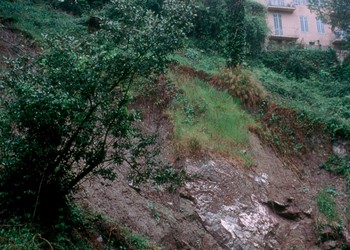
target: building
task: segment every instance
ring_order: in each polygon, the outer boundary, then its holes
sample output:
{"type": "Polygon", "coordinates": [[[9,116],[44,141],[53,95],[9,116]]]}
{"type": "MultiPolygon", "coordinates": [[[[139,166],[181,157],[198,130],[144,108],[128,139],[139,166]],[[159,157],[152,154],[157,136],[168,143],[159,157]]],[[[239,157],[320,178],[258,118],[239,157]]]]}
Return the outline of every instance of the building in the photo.
{"type": "Polygon", "coordinates": [[[334,34],[329,25],[325,24],[319,19],[317,18],[316,14],[310,11],[307,0],[256,0],[267,7],[268,12],[267,19],[270,32],[269,39],[278,43],[296,42],[305,46],[318,47],[334,47],[336,48],[341,45],[342,41],[341,34],[334,34]]]}

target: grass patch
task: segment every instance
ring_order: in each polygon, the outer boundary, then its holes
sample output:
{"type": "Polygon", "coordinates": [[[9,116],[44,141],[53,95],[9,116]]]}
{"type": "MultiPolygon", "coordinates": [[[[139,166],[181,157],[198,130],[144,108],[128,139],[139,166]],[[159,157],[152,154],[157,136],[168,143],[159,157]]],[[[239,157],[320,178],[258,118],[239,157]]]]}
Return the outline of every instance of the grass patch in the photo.
{"type": "Polygon", "coordinates": [[[339,216],[336,203],[334,198],[332,194],[334,193],[330,191],[334,190],[333,189],[325,188],[317,195],[317,198],[316,198],[319,209],[322,214],[324,214],[329,221],[333,221],[339,219],[339,216]]]}
{"type": "Polygon", "coordinates": [[[28,225],[24,226],[7,225],[0,228],[0,248],[4,250],[17,249],[26,249],[30,250],[39,249],[46,249],[44,248],[50,249],[50,245],[52,248],[52,244],[43,239],[34,227],[28,225]]]}
{"type": "Polygon", "coordinates": [[[221,92],[216,90],[207,83],[196,78],[192,79],[172,72],[169,76],[172,81],[176,84],[180,91],[178,95],[171,113],[174,120],[174,138],[177,149],[183,153],[186,152],[193,154],[203,151],[208,151],[230,156],[235,158],[239,157],[244,162],[250,166],[251,162],[248,152],[242,153],[241,149],[247,149],[249,142],[248,127],[255,125],[254,120],[241,108],[239,100],[233,98],[226,92],[221,92]]]}
{"type": "Polygon", "coordinates": [[[72,16],[60,11],[56,11],[49,6],[48,5],[40,4],[35,5],[29,1],[14,1],[2,0],[0,3],[0,19],[11,20],[10,28],[24,32],[27,35],[39,41],[42,39],[42,34],[53,34],[69,32],[74,32],[75,35],[87,33],[87,28],[80,24],[84,20],[75,18],[72,16]]]}
{"type": "Polygon", "coordinates": [[[324,164],[321,165],[321,169],[322,168],[332,173],[339,174],[344,176],[348,186],[349,184],[350,186],[350,159],[347,157],[342,158],[335,155],[331,155],[324,164]]]}
{"type": "Polygon", "coordinates": [[[142,250],[155,250],[160,249],[143,236],[132,231],[129,228],[120,226],[105,216],[89,211],[81,210],[75,207],[73,213],[68,217],[63,219],[51,228],[43,228],[34,223],[30,224],[19,224],[16,219],[11,220],[5,225],[0,225],[0,250],[11,250],[15,249],[22,250],[53,249],[63,250],[66,249],[82,249],[90,250],[94,249],[125,250],[129,249],[142,250]]]}
{"type": "Polygon", "coordinates": [[[54,239],[46,238],[42,233],[46,233],[40,229],[37,225],[33,224],[17,225],[19,224],[10,224],[6,225],[2,225],[0,228],[0,249],[4,250],[21,249],[26,250],[49,249],[83,249],[90,250],[94,249],[93,244],[89,241],[88,237],[82,237],[82,235],[77,234],[73,235],[69,235],[64,233],[59,234],[58,233],[54,239]]]}
{"type": "Polygon", "coordinates": [[[182,65],[186,65],[194,68],[197,70],[201,70],[209,74],[215,74],[219,73],[220,69],[225,67],[225,63],[226,63],[225,59],[217,55],[211,54],[206,53],[198,49],[191,48],[187,48],[171,56],[170,59],[182,65]]]}
{"type": "MultiPolygon", "coordinates": [[[[153,246],[151,242],[143,236],[139,234],[137,234],[133,232],[129,229],[124,227],[124,228],[121,229],[122,234],[128,244],[128,245],[132,247],[132,249],[141,250],[155,250],[160,249],[155,246],[153,246]]],[[[127,248],[119,248],[122,249],[129,249],[127,248]]]]}

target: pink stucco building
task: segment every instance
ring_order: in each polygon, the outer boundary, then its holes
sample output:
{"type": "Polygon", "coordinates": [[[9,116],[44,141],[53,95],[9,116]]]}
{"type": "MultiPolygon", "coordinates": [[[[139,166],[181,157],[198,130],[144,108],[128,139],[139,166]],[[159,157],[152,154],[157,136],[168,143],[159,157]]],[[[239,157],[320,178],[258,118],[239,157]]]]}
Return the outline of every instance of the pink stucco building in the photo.
{"type": "Polygon", "coordinates": [[[270,32],[269,39],[281,43],[284,41],[294,41],[301,44],[309,46],[332,47],[337,47],[341,41],[341,37],[333,33],[330,26],[322,22],[321,20],[317,18],[316,14],[309,10],[307,0],[256,0],[267,7],[268,12],[267,19],[270,32]]]}

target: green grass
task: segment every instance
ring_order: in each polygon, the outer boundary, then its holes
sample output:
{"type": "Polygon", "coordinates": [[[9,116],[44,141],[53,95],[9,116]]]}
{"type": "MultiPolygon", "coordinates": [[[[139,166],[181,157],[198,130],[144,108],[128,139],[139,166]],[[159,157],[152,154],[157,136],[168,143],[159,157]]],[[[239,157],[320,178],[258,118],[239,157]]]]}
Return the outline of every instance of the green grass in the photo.
{"type": "Polygon", "coordinates": [[[332,173],[339,174],[344,176],[348,186],[349,184],[350,186],[350,159],[347,157],[341,158],[335,155],[331,155],[323,165],[320,167],[332,173]]]}
{"type": "Polygon", "coordinates": [[[23,225],[13,225],[9,224],[0,226],[0,249],[5,250],[11,250],[15,249],[22,250],[53,249],[77,249],[77,248],[89,250],[89,249],[93,250],[93,245],[89,242],[87,237],[85,238],[73,239],[73,236],[59,236],[54,240],[49,240],[42,236],[42,231],[34,226],[29,224],[23,225]],[[72,243],[74,239],[75,243],[72,243]]]}
{"type": "Polygon", "coordinates": [[[63,12],[54,10],[50,6],[41,4],[35,5],[29,1],[16,1],[12,2],[7,0],[2,0],[0,3],[0,17],[3,19],[14,18],[14,27],[11,28],[22,31],[27,35],[39,41],[42,39],[42,34],[54,34],[68,32],[70,31],[76,35],[87,33],[87,28],[82,25],[83,19],[78,19],[63,12]]]}
{"type": "Polygon", "coordinates": [[[350,91],[349,83],[345,82],[341,82],[327,78],[323,80],[315,79],[311,79],[297,80],[289,78],[265,68],[257,68],[256,71],[260,80],[265,88],[282,104],[293,108],[297,110],[302,114],[306,115],[313,121],[323,123],[327,125],[333,137],[337,137],[350,138],[350,91]]]}
{"type": "Polygon", "coordinates": [[[48,249],[52,243],[47,243],[39,238],[37,233],[35,229],[28,226],[20,226],[16,227],[16,226],[5,225],[0,228],[0,248],[4,250],[15,249],[26,249],[31,250],[43,248],[47,247],[48,249]]]}
{"type": "Polygon", "coordinates": [[[251,164],[249,155],[240,153],[242,149],[247,149],[249,142],[248,127],[254,125],[253,119],[242,109],[238,100],[233,98],[226,92],[219,92],[208,84],[198,79],[189,79],[183,76],[172,73],[170,78],[177,86],[182,91],[178,96],[171,113],[174,120],[174,137],[175,143],[180,151],[184,151],[194,153],[204,150],[230,156],[237,158],[237,156],[243,160],[247,165],[251,164]]]}
{"type": "Polygon", "coordinates": [[[322,214],[324,214],[329,221],[333,221],[339,219],[339,216],[336,203],[334,197],[332,196],[332,192],[329,191],[333,189],[330,189],[324,188],[317,196],[317,198],[316,198],[319,209],[322,214]]]}
{"type": "Polygon", "coordinates": [[[189,66],[194,68],[197,70],[201,70],[209,74],[217,74],[221,68],[225,67],[225,59],[217,55],[211,55],[202,51],[198,49],[191,48],[187,48],[171,56],[170,59],[171,59],[180,64],[189,66]]]}
{"type": "Polygon", "coordinates": [[[137,250],[158,249],[154,246],[153,246],[151,242],[143,236],[139,234],[132,232],[130,229],[126,228],[121,228],[121,229],[123,236],[128,244],[134,247],[132,248],[137,250]]]}

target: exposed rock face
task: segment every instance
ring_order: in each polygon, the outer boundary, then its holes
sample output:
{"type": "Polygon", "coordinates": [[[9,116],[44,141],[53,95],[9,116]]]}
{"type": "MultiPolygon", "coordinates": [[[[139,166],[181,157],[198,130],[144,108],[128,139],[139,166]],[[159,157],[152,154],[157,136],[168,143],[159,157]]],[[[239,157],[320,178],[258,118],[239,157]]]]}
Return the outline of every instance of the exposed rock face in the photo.
{"type": "Polygon", "coordinates": [[[245,250],[262,249],[319,249],[323,247],[331,249],[335,242],[318,243],[315,228],[315,222],[319,215],[316,199],[317,195],[323,187],[332,184],[341,189],[342,180],[325,172],[321,174],[318,166],[321,160],[316,157],[310,164],[299,167],[294,164],[281,161],[270,148],[263,145],[255,135],[251,135],[251,152],[254,162],[254,167],[248,168],[221,158],[183,159],[182,164],[187,172],[194,177],[175,194],[169,194],[165,192],[158,192],[148,187],[143,187],[139,190],[135,190],[129,186],[127,181],[121,174],[118,182],[110,183],[111,186],[104,186],[95,180],[91,186],[85,185],[84,203],[96,210],[142,234],[147,236],[165,249],[199,249],[203,250],[230,249],[241,249],[245,250]]]}
{"type": "Polygon", "coordinates": [[[255,176],[253,180],[242,171],[236,168],[227,162],[223,161],[212,161],[212,160],[200,165],[186,161],[188,172],[196,175],[199,179],[190,183],[186,187],[186,191],[195,197],[198,213],[206,229],[215,237],[222,248],[227,249],[273,249],[277,247],[278,243],[274,238],[274,233],[278,223],[274,216],[270,212],[267,207],[260,203],[258,198],[254,193],[259,184],[255,183],[255,179],[261,180],[259,176],[255,176]]]}

